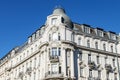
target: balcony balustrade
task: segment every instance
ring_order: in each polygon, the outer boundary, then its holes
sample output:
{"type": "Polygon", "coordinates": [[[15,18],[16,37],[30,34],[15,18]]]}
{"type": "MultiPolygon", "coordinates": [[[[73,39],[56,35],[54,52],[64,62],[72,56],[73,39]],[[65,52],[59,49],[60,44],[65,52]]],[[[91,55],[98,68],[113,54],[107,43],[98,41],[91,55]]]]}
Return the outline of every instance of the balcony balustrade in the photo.
{"type": "Polygon", "coordinates": [[[88,61],[88,66],[89,64],[90,69],[96,70],[97,68],[97,67],[94,61],[88,61]]]}
{"type": "Polygon", "coordinates": [[[59,56],[50,56],[49,59],[50,57],[50,62],[59,62],[59,56]]]}
{"type": "Polygon", "coordinates": [[[30,67],[26,69],[26,74],[31,75],[32,69],[31,67],[30,67]]]}
{"type": "Polygon", "coordinates": [[[105,69],[106,67],[107,72],[113,72],[112,66],[109,64],[105,64],[105,69]]]}

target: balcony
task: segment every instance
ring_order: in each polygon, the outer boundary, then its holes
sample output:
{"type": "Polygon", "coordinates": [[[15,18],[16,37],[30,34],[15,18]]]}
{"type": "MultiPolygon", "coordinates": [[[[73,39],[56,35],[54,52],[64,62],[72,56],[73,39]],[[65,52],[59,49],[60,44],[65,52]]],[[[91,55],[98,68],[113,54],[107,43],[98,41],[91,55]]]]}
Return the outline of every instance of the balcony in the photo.
{"type": "Polygon", "coordinates": [[[118,73],[117,67],[114,67],[113,70],[114,73],[118,73]]]}
{"type": "Polygon", "coordinates": [[[10,72],[12,68],[13,67],[6,67],[5,70],[6,71],[10,72]]]}
{"type": "Polygon", "coordinates": [[[103,68],[101,64],[97,64],[97,70],[99,71],[103,70],[103,68]]]}
{"type": "Polygon", "coordinates": [[[94,61],[88,61],[88,66],[89,64],[90,69],[96,70],[97,68],[97,67],[94,61]]]}
{"type": "Polygon", "coordinates": [[[79,60],[79,64],[81,68],[85,68],[86,66],[87,65],[83,62],[85,61],[79,60]]]}
{"type": "Polygon", "coordinates": [[[97,77],[88,77],[88,80],[103,80],[101,78],[97,77]]]}
{"type": "Polygon", "coordinates": [[[50,80],[57,79],[63,79],[64,78],[64,74],[62,73],[49,71],[49,73],[48,71],[45,75],[45,80],[47,80],[52,79],[50,80]]]}
{"type": "Polygon", "coordinates": [[[59,56],[50,56],[50,62],[59,62],[59,56]]]}
{"type": "Polygon", "coordinates": [[[109,64],[105,64],[105,69],[106,67],[107,72],[113,72],[112,66],[109,64]]]}
{"type": "Polygon", "coordinates": [[[31,67],[30,67],[26,69],[26,74],[31,75],[32,69],[31,67]]]}

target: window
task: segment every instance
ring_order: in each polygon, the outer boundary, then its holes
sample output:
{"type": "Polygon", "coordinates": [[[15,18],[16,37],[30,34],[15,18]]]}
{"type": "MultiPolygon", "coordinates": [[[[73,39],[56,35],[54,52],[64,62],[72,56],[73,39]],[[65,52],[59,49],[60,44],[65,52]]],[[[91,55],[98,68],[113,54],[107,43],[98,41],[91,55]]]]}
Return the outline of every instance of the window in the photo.
{"type": "Polygon", "coordinates": [[[51,24],[54,25],[56,24],[57,18],[52,18],[52,20],[51,24]]]}
{"type": "Polygon", "coordinates": [[[99,56],[97,56],[97,64],[101,63],[99,61],[99,56]]]}
{"type": "Polygon", "coordinates": [[[106,74],[107,80],[109,80],[109,72],[106,72],[106,74]]]}
{"type": "Polygon", "coordinates": [[[49,34],[49,41],[51,41],[51,34],[49,34]]]}
{"type": "Polygon", "coordinates": [[[114,80],[118,80],[117,77],[117,73],[114,73],[114,80]]]}
{"type": "Polygon", "coordinates": [[[78,38],[78,45],[81,45],[81,38],[78,38]]]}
{"type": "Polygon", "coordinates": [[[113,67],[115,67],[115,59],[113,59],[113,67]]]}
{"type": "Polygon", "coordinates": [[[31,53],[33,53],[33,48],[31,48],[31,53]]]}
{"type": "Polygon", "coordinates": [[[79,60],[82,61],[82,54],[83,53],[79,52],[79,60]]]}
{"type": "Polygon", "coordinates": [[[34,58],[34,66],[36,69],[36,58],[34,58]]]}
{"type": "Polygon", "coordinates": [[[105,57],[105,64],[107,64],[107,57],[105,57]]]}
{"type": "Polygon", "coordinates": [[[59,73],[61,73],[61,66],[59,66],[59,73]]]}
{"type": "Polygon", "coordinates": [[[61,39],[60,34],[59,32],[58,34],[58,40],[60,40],[61,39]]]}
{"type": "Polygon", "coordinates": [[[74,33],[72,33],[71,36],[71,41],[74,41],[74,33]]]}
{"type": "Polygon", "coordinates": [[[52,64],[51,66],[51,70],[52,74],[57,74],[57,70],[58,72],[57,68],[57,64],[52,64]]]}
{"type": "Polygon", "coordinates": [[[98,42],[95,42],[95,48],[98,49],[98,42]]]}
{"type": "Polygon", "coordinates": [[[87,47],[90,48],[90,42],[91,41],[87,40],[87,47]]]}
{"type": "Polygon", "coordinates": [[[64,22],[64,18],[62,16],[61,21],[63,24],[64,22]]]}
{"type": "Polygon", "coordinates": [[[113,52],[113,46],[111,46],[111,52],[113,52]]]}
{"type": "Polygon", "coordinates": [[[92,71],[93,70],[89,69],[89,76],[91,79],[92,75],[92,71]]]}
{"type": "Polygon", "coordinates": [[[103,50],[106,51],[106,44],[103,44],[103,50]]]}
{"type": "Polygon", "coordinates": [[[103,37],[103,31],[99,30],[98,31],[98,36],[103,37]]]}
{"type": "Polygon", "coordinates": [[[41,56],[39,54],[39,65],[40,67],[41,60],[41,56]]]}
{"type": "Polygon", "coordinates": [[[58,48],[52,48],[52,52],[51,56],[58,56],[57,49],[58,48]]]}
{"type": "Polygon", "coordinates": [[[88,54],[88,62],[91,61],[91,54],[88,54]]]}
{"type": "Polygon", "coordinates": [[[89,34],[90,32],[90,28],[85,26],[84,28],[84,32],[89,34]]]}
{"type": "Polygon", "coordinates": [[[58,40],[58,36],[57,33],[53,33],[53,40],[58,40]]]}
{"type": "Polygon", "coordinates": [[[80,77],[83,77],[83,68],[80,67],[80,77]]]}
{"type": "Polygon", "coordinates": [[[98,71],[98,78],[101,79],[101,71],[98,71]]]}
{"type": "Polygon", "coordinates": [[[61,53],[61,48],[60,47],[58,52],[60,57],[61,53]]]}
{"type": "Polygon", "coordinates": [[[116,40],[116,35],[112,33],[110,33],[110,39],[115,40],[116,40]]]}

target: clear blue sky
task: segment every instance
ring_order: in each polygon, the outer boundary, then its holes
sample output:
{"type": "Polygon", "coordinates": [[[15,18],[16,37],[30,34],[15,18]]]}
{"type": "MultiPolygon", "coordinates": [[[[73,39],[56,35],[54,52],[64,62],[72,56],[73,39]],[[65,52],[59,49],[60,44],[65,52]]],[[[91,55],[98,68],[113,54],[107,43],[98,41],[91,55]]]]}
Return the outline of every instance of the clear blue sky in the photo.
{"type": "Polygon", "coordinates": [[[120,24],[120,0],[0,0],[0,58],[4,56],[7,53],[13,48],[22,44],[26,41],[28,36],[30,35],[37,29],[42,25],[44,24],[48,15],[51,14],[56,5],[61,5],[66,11],[68,15],[72,20],[74,22],[81,23],[79,24],[85,23],[90,25],[94,27],[99,27],[103,28],[108,31],[110,30],[115,32],[118,33],[120,32],[120,28],[119,30],[120,24]]]}

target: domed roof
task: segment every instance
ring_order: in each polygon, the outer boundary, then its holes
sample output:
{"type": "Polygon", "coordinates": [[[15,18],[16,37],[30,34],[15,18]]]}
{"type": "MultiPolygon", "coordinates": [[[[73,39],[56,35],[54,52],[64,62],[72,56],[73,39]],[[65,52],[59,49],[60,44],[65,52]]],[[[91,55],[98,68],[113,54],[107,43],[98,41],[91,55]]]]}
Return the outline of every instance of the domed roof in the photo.
{"type": "Polygon", "coordinates": [[[65,25],[66,24],[67,27],[73,28],[73,24],[69,17],[67,16],[65,10],[62,8],[55,8],[53,12],[53,14],[63,15],[62,16],[62,21],[65,25]]]}

